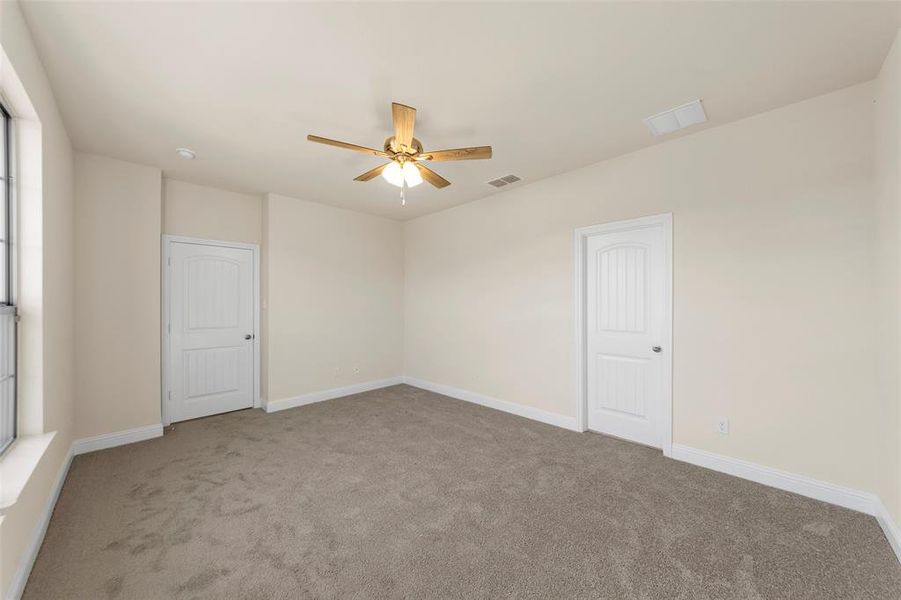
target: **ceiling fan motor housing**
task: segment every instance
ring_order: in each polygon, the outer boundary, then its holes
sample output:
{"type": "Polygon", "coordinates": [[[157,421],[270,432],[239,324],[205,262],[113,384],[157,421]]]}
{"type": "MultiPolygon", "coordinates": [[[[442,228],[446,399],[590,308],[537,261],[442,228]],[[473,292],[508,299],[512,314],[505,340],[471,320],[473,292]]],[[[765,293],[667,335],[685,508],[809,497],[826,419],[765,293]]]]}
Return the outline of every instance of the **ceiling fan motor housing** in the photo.
{"type": "MultiPolygon", "coordinates": [[[[385,151],[393,154],[400,154],[402,153],[400,148],[395,146],[395,136],[391,136],[385,139],[384,148],[385,151]]],[[[423,147],[420,141],[415,136],[412,140],[412,148],[407,150],[412,150],[412,152],[404,152],[409,156],[415,156],[421,154],[423,151],[423,147]]]]}

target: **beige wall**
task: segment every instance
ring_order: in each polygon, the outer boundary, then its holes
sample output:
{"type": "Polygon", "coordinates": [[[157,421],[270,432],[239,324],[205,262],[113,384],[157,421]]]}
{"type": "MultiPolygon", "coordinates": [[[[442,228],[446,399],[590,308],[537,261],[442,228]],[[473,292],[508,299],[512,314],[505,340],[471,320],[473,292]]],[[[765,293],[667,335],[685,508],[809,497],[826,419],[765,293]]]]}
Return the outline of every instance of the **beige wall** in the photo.
{"type": "MultiPolygon", "coordinates": [[[[74,405],[74,226],[73,159],[70,141],[61,120],[53,94],[17,2],[3,2],[0,11],[0,43],[7,60],[0,75],[3,90],[12,79],[22,88],[24,102],[29,104],[32,120],[19,123],[20,150],[30,157],[35,150],[41,164],[20,165],[20,222],[28,231],[20,231],[20,294],[22,319],[19,325],[20,350],[20,402],[20,434],[27,435],[55,431],[56,435],[15,504],[0,517],[0,595],[5,595],[32,539],[57,474],[64,461],[72,440],[74,405]]],[[[23,116],[15,105],[16,116],[23,116]]]]}
{"type": "Polygon", "coordinates": [[[76,417],[77,438],[86,437],[160,423],[160,271],[161,173],[159,169],[78,152],[76,156],[77,289],[76,308],[77,395],[78,409],[76,417]]]}
{"type": "Polygon", "coordinates": [[[266,247],[268,314],[268,341],[264,339],[268,361],[267,397],[270,402],[295,397],[302,394],[395,376],[402,375],[402,348],[403,242],[400,222],[271,194],[266,197],[264,232],[266,247]]]}
{"type": "Polygon", "coordinates": [[[861,489],[877,490],[880,476],[875,438],[873,280],[873,85],[868,83],[708,130],[406,223],[405,374],[563,415],[575,415],[573,229],[578,227],[667,212],[674,214],[674,442],[861,489]],[[714,434],[714,420],[719,414],[731,418],[731,434],[714,434]]]}
{"type": "Polygon", "coordinates": [[[70,142],[59,114],[53,94],[17,3],[7,2],[4,8],[2,24],[2,45],[17,78],[23,87],[37,120],[20,122],[18,138],[20,152],[29,152],[34,148],[39,152],[40,165],[19,165],[20,174],[26,173],[18,185],[27,188],[28,196],[20,192],[20,222],[24,216],[36,219],[35,228],[28,222],[29,232],[20,231],[19,278],[27,280],[27,286],[20,284],[19,295],[28,297],[22,312],[21,336],[31,343],[27,325],[33,320],[33,329],[41,331],[40,340],[35,342],[35,352],[26,347],[25,354],[39,364],[22,366],[27,373],[33,368],[37,378],[30,383],[41,388],[43,431],[65,429],[71,422],[73,413],[71,383],[74,372],[72,353],[74,338],[73,324],[74,252],[73,156],[70,142]],[[38,282],[32,283],[33,269],[41,273],[38,282]],[[23,140],[23,133],[37,135],[23,140]]]}
{"type": "Polygon", "coordinates": [[[77,221],[78,324],[77,337],[78,365],[77,388],[79,409],[76,421],[78,439],[160,423],[160,233],[222,240],[261,243],[261,198],[173,180],[163,180],[160,169],[78,152],[76,161],[77,221]]]}
{"type": "Polygon", "coordinates": [[[244,194],[168,179],[163,179],[163,233],[207,239],[261,244],[262,239],[262,197],[244,194]]]}
{"type": "Polygon", "coordinates": [[[884,476],[880,495],[897,522],[901,522],[901,436],[899,373],[901,369],[901,354],[899,350],[901,335],[899,283],[901,248],[901,173],[899,173],[901,136],[901,33],[898,34],[875,83],[875,164],[877,233],[876,237],[877,255],[879,303],[877,334],[880,405],[878,424],[882,427],[880,455],[884,476]]]}

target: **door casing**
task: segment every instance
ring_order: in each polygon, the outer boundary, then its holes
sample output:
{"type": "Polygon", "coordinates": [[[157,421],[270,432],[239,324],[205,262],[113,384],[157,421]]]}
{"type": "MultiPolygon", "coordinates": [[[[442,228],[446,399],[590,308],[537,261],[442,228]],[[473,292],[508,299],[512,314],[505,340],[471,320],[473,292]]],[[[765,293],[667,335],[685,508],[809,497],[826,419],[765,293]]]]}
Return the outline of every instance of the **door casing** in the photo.
{"type": "Polygon", "coordinates": [[[587,390],[587,334],[586,330],[587,290],[587,257],[586,246],[588,238],[609,233],[661,227],[664,235],[664,278],[665,282],[664,319],[661,343],[664,355],[662,359],[663,378],[662,419],[661,427],[663,432],[661,443],[664,456],[671,456],[673,427],[672,380],[673,351],[672,335],[673,313],[672,296],[673,280],[672,239],[672,213],[656,215],[578,228],[574,231],[575,291],[575,344],[576,424],[580,431],[588,431],[587,390]]]}
{"type": "Polygon", "coordinates": [[[261,376],[260,347],[261,342],[260,315],[260,258],[259,245],[247,243],[223,241],[171,235],[163,235],[161,243],[161,285],[162,289],[161,318],[161,413],[163,426],[171,425],[171,417],[169,404],[170,386],[170,339],[169,332],[171,289],[171,277],[170,260],[172,243],[179,243],[251,250],[253,269],[253,317],[254,337],[252,341],[253,347],[253,408],[262,408],[261,389],[261,376]]]}

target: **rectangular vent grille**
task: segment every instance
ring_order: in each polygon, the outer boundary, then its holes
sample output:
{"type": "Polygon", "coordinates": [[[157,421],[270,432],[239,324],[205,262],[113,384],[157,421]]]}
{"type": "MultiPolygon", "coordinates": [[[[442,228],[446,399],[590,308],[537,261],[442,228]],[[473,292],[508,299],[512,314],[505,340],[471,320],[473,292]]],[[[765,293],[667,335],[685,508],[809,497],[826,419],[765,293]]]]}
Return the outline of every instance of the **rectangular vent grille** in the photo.
{"type": "Polygon", "coordinates": [[[704,108],[700,100],[695,101],[670,109],[644,119],[653,136],[660,136],[700,123],[707,122],[707,117],[704,108]]]}
{"type": "Polygon", "coordinates": [[[519,177],[511,174],[489,181],[488,184],[498,188],[520,181],[522,179],[519,177]]]}

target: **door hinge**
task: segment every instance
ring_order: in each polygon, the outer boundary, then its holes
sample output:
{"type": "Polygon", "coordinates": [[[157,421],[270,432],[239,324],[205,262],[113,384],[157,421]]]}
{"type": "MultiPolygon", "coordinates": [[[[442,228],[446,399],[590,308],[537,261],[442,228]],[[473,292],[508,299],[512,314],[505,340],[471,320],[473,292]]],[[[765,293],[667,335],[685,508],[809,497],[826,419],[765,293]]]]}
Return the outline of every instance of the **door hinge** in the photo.
{"type": "Polygon", "coordinates": [[[168,400],[171,401],[171,397],[172,393],[171,391],[172,390],[168,391],[168,400]]]}
{"type": "Polygon", "coordinates": [[[167,333],[170,334],[171,334],[171,323],[168,323],[167,326],[167,333]]]}
{"type": "Polygon", "coordinates": [[[171,257],[167,257],[167,263],[170,267],[172,264],[172,259],[171,257]]]}

